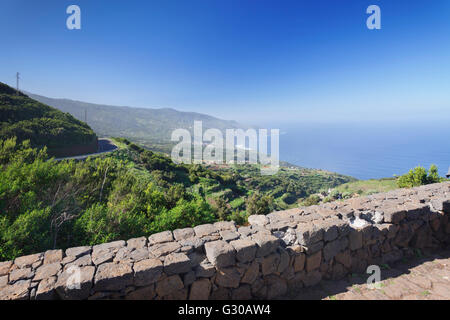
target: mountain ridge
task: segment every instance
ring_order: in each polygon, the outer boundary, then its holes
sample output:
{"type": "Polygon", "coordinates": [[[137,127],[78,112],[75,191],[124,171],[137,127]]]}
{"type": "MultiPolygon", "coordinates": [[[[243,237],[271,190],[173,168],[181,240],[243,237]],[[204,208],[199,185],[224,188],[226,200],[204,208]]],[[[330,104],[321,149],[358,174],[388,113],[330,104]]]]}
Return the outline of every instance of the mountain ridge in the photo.
{"type": "Polygon", "coordinates": [[[88,152],[95,152],[97,148],[97,137],[93,130],[85,123],[70,115],[48,105],[40,102],[13,88],[0,82],[0,139],[6,139],[16,137],[18,143],[26,140],[30,141],[32,147],[39,148],[47,147],[49,155],[60,156],[69,156],[76,155],[88,152]]]}
{"type": "Polygon", "coordinates": [[[76,118],[84,121],[86,116],[86,123],[90,125],[96,133],[102,136],[118,136],[134,140],[145,145],[156,143],[170,143],[171,133],[174,130],[180,128],[187,129],[191,131],[195,120],[203,121],[203,129],[216,128],[220,130],[241,128],[246,129],[250,127],[241,124],[233,120],[225,120],[206,114],[195,112],[180,111],[170,107],[154,108],[123,106],[118,106],[92,103],[64,98],[52,98],[32,93],[26,92],[29,96],[36,100],[54,107],[64,112],[67,112],[76,118]]]}

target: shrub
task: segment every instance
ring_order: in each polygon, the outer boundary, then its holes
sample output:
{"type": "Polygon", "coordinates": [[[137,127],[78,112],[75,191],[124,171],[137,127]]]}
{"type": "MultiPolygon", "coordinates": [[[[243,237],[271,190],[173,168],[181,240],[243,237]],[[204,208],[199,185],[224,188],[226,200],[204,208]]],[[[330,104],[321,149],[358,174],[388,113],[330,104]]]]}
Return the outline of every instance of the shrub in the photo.
{"type": "Polygon", "coordinates": [[[400,176],[397,181],[397,185],[401,188],[407,188],[419,186],[439,182],[443,179],[439,177],[438,173],[438,169],[436,165],[432,164],[428,172],[424,167],[420,166],[410,170],[407,174],[400,176]]]}

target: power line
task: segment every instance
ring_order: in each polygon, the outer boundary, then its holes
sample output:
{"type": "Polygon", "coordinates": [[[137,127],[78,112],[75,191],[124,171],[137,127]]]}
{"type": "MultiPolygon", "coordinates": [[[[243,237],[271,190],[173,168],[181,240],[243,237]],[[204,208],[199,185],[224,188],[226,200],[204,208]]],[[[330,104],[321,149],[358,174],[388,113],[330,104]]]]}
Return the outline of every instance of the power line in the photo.
{"type": "Polygon", "coordinates": [[[21,73],[17,72],[16,77],[16,85],[17,93],[19,93],[19,86],[20,74],[21,73]]]}

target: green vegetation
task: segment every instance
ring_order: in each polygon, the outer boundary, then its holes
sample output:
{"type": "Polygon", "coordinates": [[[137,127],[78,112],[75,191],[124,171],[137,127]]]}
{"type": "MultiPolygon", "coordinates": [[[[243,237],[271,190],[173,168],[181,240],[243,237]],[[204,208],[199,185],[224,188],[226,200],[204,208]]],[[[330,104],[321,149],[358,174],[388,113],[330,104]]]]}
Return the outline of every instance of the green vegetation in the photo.
{"type": "Polygon", "coordinates": [[[358,195],[359,196],[364,196],[379,193],[387,192],[398,188],[397,186],[397,182],[395,178],[386,178],[384,179],[379,179],[363,180],[355,181],[343,184],[339,186],[332,190],[331,194],[333,199],[344,199],[350,196],[351,197],[358,195]]]}
{"type": "MultiPolygon", "coordinates": [[[[257,168],[246,168],[249,172],[246,177],[236,174],[244,169],[238,166],[212,170],[198,165],[177,165],[164,155],[144,149],[124,139],[116,140],[122,147],[113,153],[79,162],[65,160],[57,162],[49,160],[45,147],[41,150],[32,147],[28,141],[18,143],[15,137],[0,142],[0,240],[0,260],[11,259],[18,256],[49,249],[92,244],[147,235],[157,232],[222,220],[234,220],[241,224],[245,223],[248,214],[265,214],[279,207],[280,203],[288,198],[284,194],[294,197],[307,194],[311,187],[301,186],[309,179],[303,170],[289,170],[289,177],[298,177],[296,183],[288,187],[285,169],[270,178],[256,175],[257,168]],[[279,189],[278,184],[290,190],[279,189]]],[[[335,181],[327,173],[322,180],[329,184],[338,184],[345,177],[339,176],[335,181]]],[[[316,188],[322,187],[315,176],[316,188]]]]}
{"type": "Polygon", "coordinates": [[[407,174],[400,176],[397,181],[398,187],[403,188],[407,188],[419,186],[428,184],[437,183],[445,180],[439,176],[437,165],[431,165],[429,170],[427,170],[423,167],[419,166],[415,168],[410,170],[407,174]]]}
{"type": "Polygon", "coordinates": [[[31,99],[22,93],[18,93],[7,85],[0,83],[0,138],[4,139],[16,137],[18,143],[29,139],[31,146],[38,148],[47,147],[50,154],[54,154],[54,151],[61,148],[65,148],[77,145],[88,145],[94,143],[97,136],[88,125],[76,119],[69,114],[60,111],[31,99]]]}
{"type": "Polygon", "coordinates": [[[276,175],[262,176],[258,165],[212,166],[175,164],[166,155],[146,149],[124,138],[114,139],[119,148],[116,152],[88,158],[84,161],[67,160],[59,161],[49,159],[58,148],[76,146],[90,143],[96,136],[89,126],[69,115],[37,102],[7,86],[0,84],[0,260],[9,260],[19,256],[47,250],[53,248],[64,248],[82,245],[91,245],[110,241],[149,235],[153,233],[223,220],[233,220],[240,224],[246,224],[249,214],[265,214],[279,210],[298,206],[301,201],[311,201],[310,196],[324,189],[337,186],[355,179],[333,173],[290,166],[281,168],[276,175]]]}

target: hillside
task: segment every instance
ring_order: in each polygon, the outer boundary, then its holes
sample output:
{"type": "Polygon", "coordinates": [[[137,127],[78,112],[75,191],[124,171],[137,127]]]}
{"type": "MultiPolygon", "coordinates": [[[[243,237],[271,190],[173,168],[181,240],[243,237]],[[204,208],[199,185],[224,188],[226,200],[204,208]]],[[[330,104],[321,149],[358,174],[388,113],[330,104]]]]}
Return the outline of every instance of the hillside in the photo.
{"type": "Polygon", "coordinates": [[[57,156],[73,155],[79,153],[92,152],[96,152],[96,135],[92,129],[86,124],[76,119],[68,113],[64,113],[54,108],[34,100],[29,97],[0,82],[0,139],[4,139],[16,137],[18,143],[29,139],[32,147],[39,148],[47,146],[49,154],[57,156]]]}
{"type": "Polygon", "coordinates": [[[148,235],[153,233],[223,220],[233,220],[242,225],[250,214],[267,214],[274,210],[298,206],[298,200],[324,188],[332,187],[351,180],[351,178],[323,172],[298,169],[282,169],[277,175],[261,177],[257,166],[234,166],[218,169],[197,165],[176,165],[167,156],[147,150],[124,139],[116,139],[115,143],[120,147],[118,151],[82,161],[66,160],[55,162],[47,161],[45,156],[13,141],[0,139],[0,211],[5,213],[0,218],[0,260],[12,259],[20,255],[44,251],[55,247],[62,248],[85,245],[148,235]]]}
{"type": "Polygon", "coordinates": [[[137,108],[121,106],[114,106],[95,104],[65,99],[55,99],[29,93],[30,97],[65,112],[69,113],[78,119],[84,121],[86,111],[87,119],[86,123],[92,127],[95,132],[101,136],[108,136],[123,137],[129,139],[147,147],[162,145],[161,151],[168,151],[167,147],[164,148],[170,141],[172,131],[179,128],[189,129],[193,128],[194,120],[202,121],[204,130],[210,128],[216,128],[220,130],[235,128],[246,128],[234,121],[222,120],[208,115],[191,112],[181,112],[173,109],[167,108],[156,109],[152,108],[137,108]]]}

